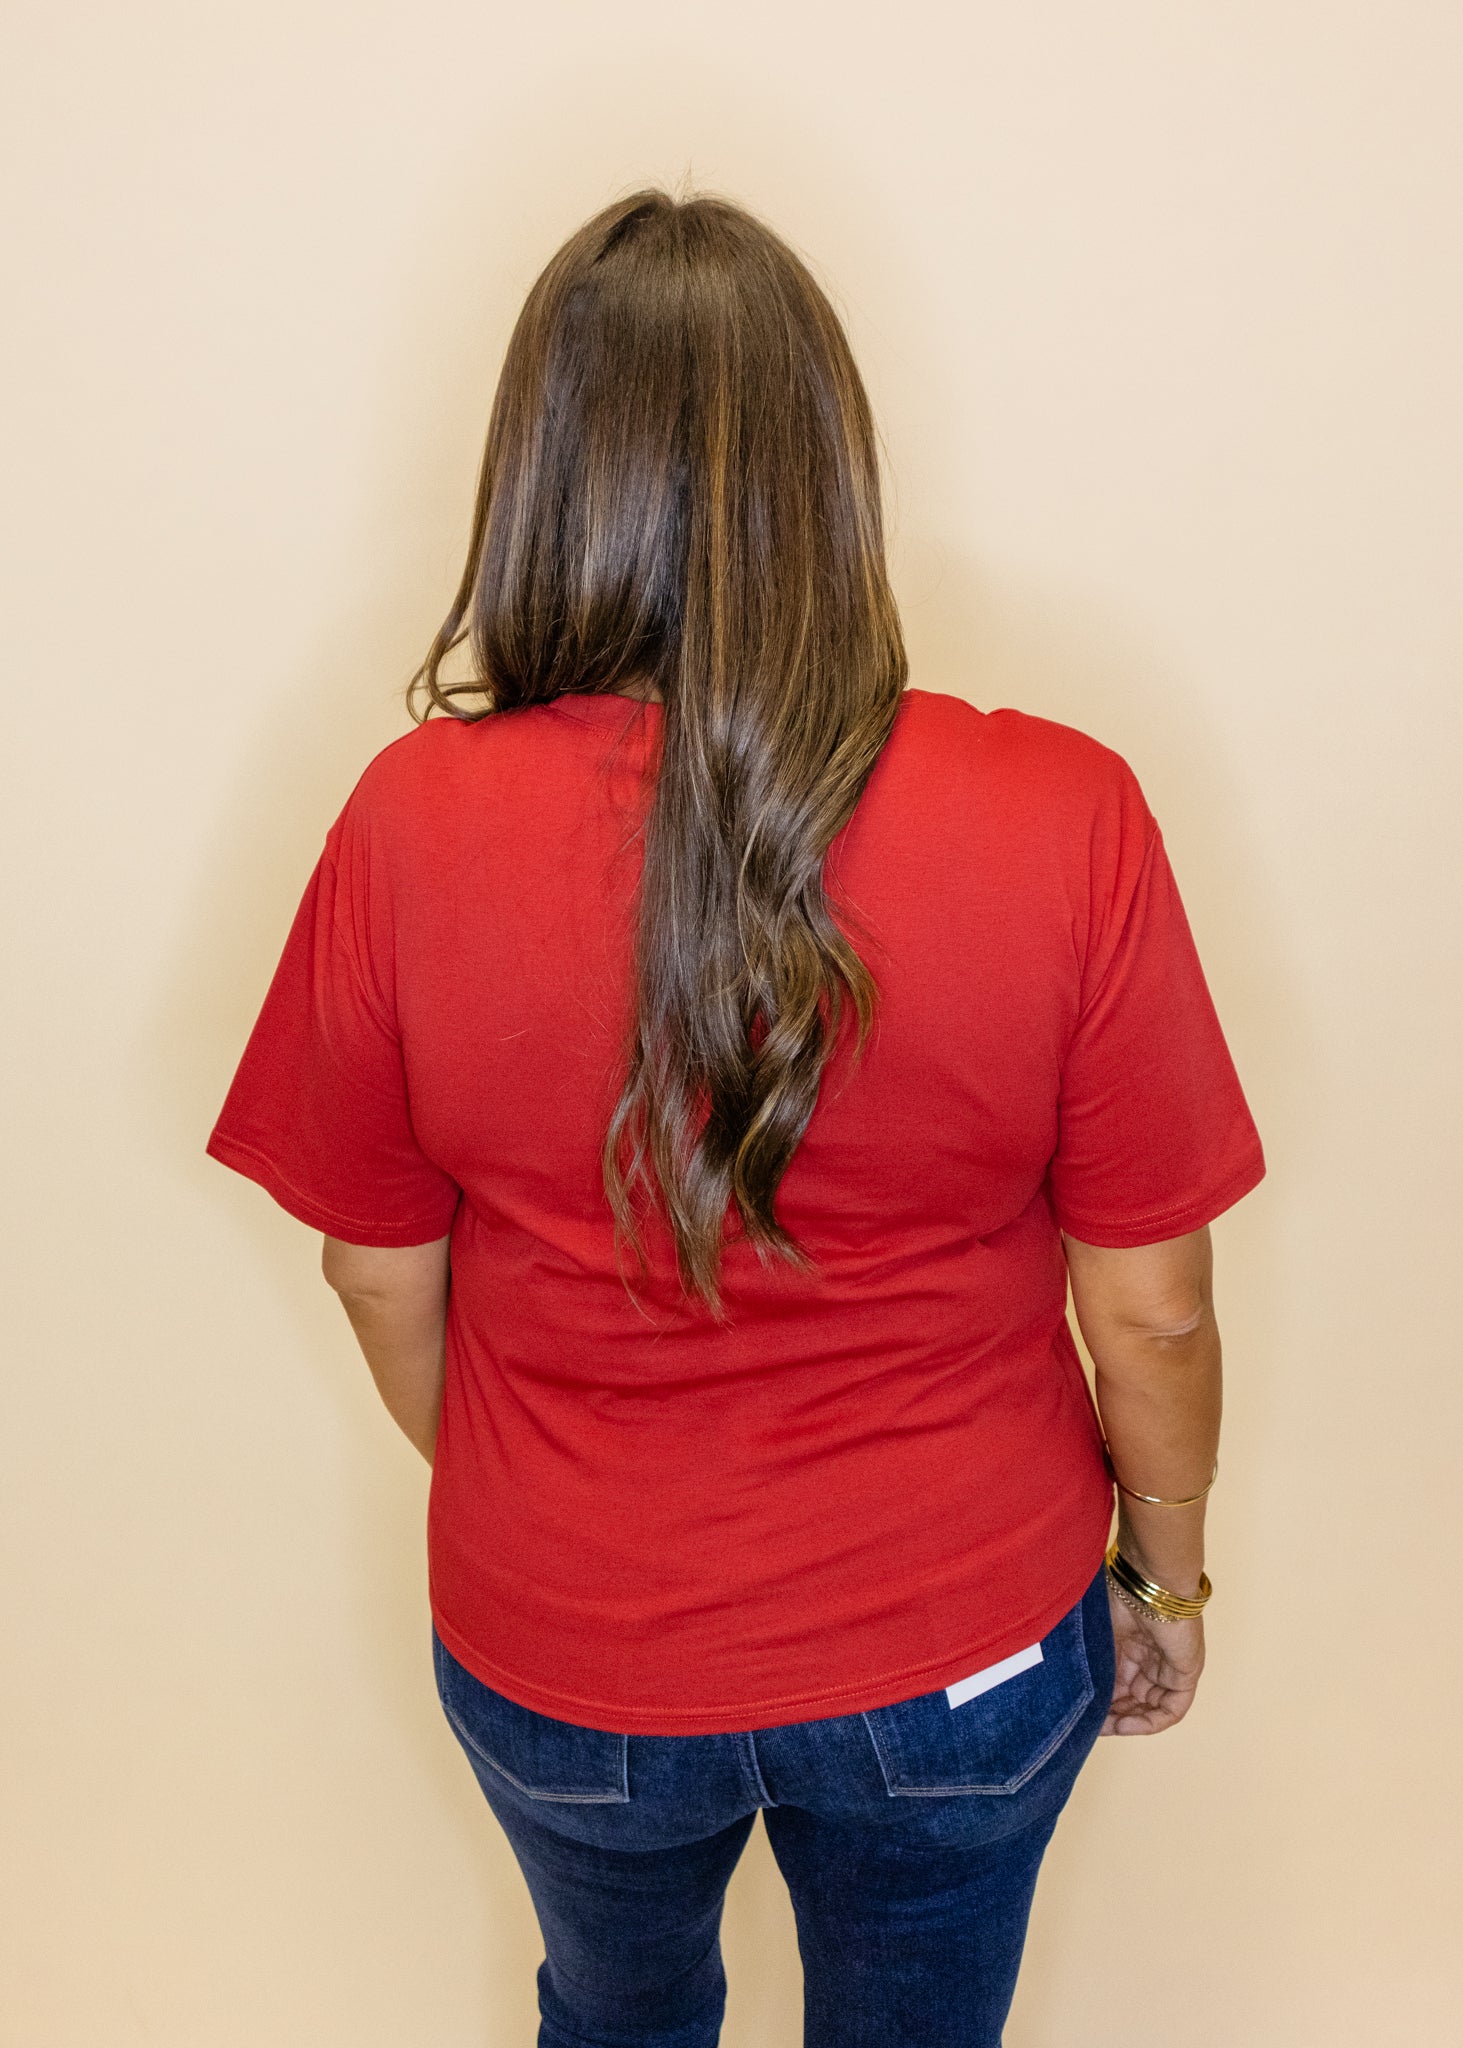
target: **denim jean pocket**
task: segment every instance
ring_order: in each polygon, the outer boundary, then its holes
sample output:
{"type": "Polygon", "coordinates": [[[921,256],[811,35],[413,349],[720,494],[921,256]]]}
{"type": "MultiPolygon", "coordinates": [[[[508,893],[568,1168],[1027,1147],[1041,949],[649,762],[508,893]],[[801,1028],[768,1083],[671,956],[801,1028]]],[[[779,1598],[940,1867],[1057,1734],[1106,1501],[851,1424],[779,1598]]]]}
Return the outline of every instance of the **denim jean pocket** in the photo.
{"type": "Polygon", "coordinates": [[[943,1688],[863,1715],[890,1796],[1007,1795],[1019,1791],[1054,1754],[1093,1700],[1094,1686],[1086,1652],[1083,1606],[1080,1602],[1041,1640],[1041,1660],[953,1709],[943,1688]]]}
{"type": "Polygon", "coordinates": [[[628,1736],[559,1721],[518,1704],[485,1684],[452,1656],[433,1629],[433,1655],[438,1695],[448,1720],[468,1754],[532,1800],[571,1803],[604,1804],[628,1801],[628,1736]]]}

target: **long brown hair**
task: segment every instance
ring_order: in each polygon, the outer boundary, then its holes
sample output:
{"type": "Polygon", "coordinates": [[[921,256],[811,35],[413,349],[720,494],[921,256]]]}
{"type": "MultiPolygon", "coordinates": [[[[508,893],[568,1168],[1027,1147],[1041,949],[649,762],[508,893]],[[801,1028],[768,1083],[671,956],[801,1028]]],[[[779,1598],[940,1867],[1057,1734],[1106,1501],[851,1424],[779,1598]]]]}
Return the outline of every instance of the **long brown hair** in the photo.
{"type": "Polygon", "coordinates": [[[849,1004],[862,1049],[874,1015],[875,983],[824,897],[824,854],[854,808],[893,724],[909,668],[885,563],[876,438],[869,403],[838,316],[802,259],[768,227],[728,199],[644,189],[603,209],[568,239],[532,286],[510,339],[491,413],[466,567],[451,608],[407,694],[414,717],[439,709],[464,717],[652,683],[664,707],[638,901],[635,1002],[624,1085],[604,1139],[603,1177],[619,1240],[641,1248],[637,1211],[659,1201],[673,1233],[682,1285],[723,1314],[718,1279],[730,1203],[758,1254],[811,1263],[774,1214],[775,1193],[807,1125],[849,1004]],[[469,682],[443,682],[442,662],[465,641],[473,661],[469,682]]]}

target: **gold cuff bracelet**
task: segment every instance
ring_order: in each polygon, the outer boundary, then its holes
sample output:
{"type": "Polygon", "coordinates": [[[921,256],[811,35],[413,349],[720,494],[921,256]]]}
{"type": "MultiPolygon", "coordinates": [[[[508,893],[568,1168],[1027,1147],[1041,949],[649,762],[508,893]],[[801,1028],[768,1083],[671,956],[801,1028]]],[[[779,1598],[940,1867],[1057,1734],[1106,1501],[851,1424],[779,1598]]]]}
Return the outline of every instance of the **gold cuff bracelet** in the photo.
{"type": "Polygon", "coordinates": [[[1179,1498],[1167,1498],[1152,1496],[1137,1491],[1127,1486],[1117,1477],[1109,1453],[1108,1464],[1118,1490],[1133,1499],[1152,1505],[1171,1507],[1190,1505],[1204,1499],[1217,1477],[1218,1463],[1216,1459],[1209,1481],[1200,1491],[1190,1496],[1179,1498]]]}

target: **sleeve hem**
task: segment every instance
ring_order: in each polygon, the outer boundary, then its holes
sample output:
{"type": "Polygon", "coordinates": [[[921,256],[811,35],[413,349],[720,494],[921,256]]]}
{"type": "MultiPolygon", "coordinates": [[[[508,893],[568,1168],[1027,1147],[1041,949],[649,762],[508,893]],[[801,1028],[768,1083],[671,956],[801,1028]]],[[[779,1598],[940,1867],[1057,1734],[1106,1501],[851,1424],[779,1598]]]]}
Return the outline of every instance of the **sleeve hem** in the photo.
{"type": "Polygon", "coordinates": [[[288,1213],[300,1221],[344,1242],[380,1248],[404,1247],[433,1242],[448,1234],[451,1216],[444,1223],[435,1218],[401,1223],[388,1223],[349,1216],[296,1187],[273,1160],[253,1146],[215,1130],[205,1148],[207,1155],[259,1185],[288,1213]]]}
{"type": "Polygon", "coordinates": [[[1131,1248],[1188,1234],[1203,1227],[1240,1200],[1262,1180],[1267,1170],[1263,1153],[1258,1150],[1249,1156],[1244,1165],[1225,1181],[1180,1207],[1151,1212],[1147,1216],[1127,1222],[1082,1218],[1058,1209],[1054,1211],[1059,1228],[1076,1240],[1102,1248],[1131,1248]]]}

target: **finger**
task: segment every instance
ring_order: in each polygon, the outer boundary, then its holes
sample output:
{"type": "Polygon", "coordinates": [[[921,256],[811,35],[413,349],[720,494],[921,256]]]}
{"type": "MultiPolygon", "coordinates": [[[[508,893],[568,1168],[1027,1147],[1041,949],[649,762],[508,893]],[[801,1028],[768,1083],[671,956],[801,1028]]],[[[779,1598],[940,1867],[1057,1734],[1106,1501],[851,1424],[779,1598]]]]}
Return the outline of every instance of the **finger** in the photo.
{"type": "Polygon", "coordinates": [[[1101,1732],[1114,1734],[1135,1733],[1156,1733],[1174,1725],[1185,1716],[1193,1701],[1193,1690],[1156,1688],[1149,1691],[1128,1690],[1114,1695],[1101,1732]]]}
{"type": "Polygon", "coordinates": [[[1139,1708],[1110,1714],[1101,1733],[1116,1736],[1136,1736],[1156,1734],[1171,1726],[1179,1716],[1160,1708],[1139,1708]]]}

